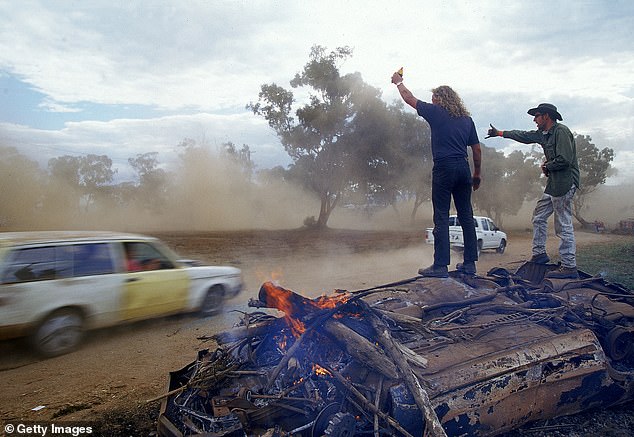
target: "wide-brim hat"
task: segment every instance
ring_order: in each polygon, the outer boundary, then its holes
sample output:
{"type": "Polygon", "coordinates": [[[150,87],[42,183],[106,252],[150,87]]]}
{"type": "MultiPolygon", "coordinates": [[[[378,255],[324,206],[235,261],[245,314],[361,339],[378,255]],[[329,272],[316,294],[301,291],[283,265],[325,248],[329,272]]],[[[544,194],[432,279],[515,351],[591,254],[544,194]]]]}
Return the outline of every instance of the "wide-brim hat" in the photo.
{"type": "Polygon", "coordinates": [[[549,113],[551,116],[551,118],[562,121],[563,119],[561,115],[557,110],[556,106],[552,104],[548,103],[540,103],[536,108],[532,108],[528,110],[528,114],[533,116],[537,113],[549,113]]]}

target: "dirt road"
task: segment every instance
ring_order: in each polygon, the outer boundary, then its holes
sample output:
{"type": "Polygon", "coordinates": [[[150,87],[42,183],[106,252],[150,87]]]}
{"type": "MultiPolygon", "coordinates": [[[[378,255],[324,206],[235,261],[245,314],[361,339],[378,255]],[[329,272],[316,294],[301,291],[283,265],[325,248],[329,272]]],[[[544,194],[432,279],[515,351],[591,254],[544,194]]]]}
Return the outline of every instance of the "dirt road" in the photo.
{"type": "MultiPolygon", "coordinates": [[[[371,232],[332,230],[324,235],[306,231],[288,231],[244,232],[194,234],[174,233],[156,234],[182,255],[211,263],[234,265],[243,270],[246,287],[243,293],[231,301],[222,315],[204,320],[193,315],[172,317],[90,333],[81,349],[71,354],[47,360],[38,360],[19,342],[0,342],[0,420],[5,421],[41,421],[50,420],[79,421],[104,420],[104,416],[118,419],[127,415],[143,422],[142,415],[151,416],[143,424],[127,423],[127,427],[150,426],[142,430],[129,430],[132,435],[146,435],[153,426],[151,418],[157,415],[159,404],[145,402],[165,392],[169,373],[193,361],[198,350],[214,346],[197,338],[231,327],[239,316],[233,310],[246,310],[248,299],[255,296],[262,282],[275,278],[282,286],[311,297],[341,289],[355,290],[383,284],[415,276],[418,268],[432,263],[432,247],[425,245],[421,231],[371,232]]],[[[512,271],[530,255],[530,234],[516,233],[511,235],[507,253],[483,252],[477,269],[483,274],[493,267],[505,267],[512,271]]],[[[614,236],[579,233],[578,244],[585,245],[614,236]]],[[[550,253],[556,254],[556,238],[550,238],[550,253]]],[[[451,263],[462,261],[456,257],[451,263]]]]}

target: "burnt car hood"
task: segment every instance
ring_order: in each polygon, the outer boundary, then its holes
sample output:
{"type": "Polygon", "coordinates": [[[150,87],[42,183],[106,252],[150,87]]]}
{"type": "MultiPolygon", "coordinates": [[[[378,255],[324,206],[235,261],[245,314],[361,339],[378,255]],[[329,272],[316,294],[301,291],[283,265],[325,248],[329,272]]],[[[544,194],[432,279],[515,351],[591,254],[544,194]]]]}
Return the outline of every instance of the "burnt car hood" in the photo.
{"type": "Polygon", "coordinates": [[[615,405],[632,399],[634,295],[624,287],[581,272],[579,280],[544,280],[544,272],[557,266],[526,263],[515,272],[495,268],[484,277],[468,277],[453,271],[447,279],[415,277],[377,287],[311,300],[271,283],[265,283],[251,306],[278,309],[286,314],[281,318],[259,310],[246,315],[233,330],[212,335],[219,347],[212,351],[201,351],[194,362],[170,375],[169,392],[163,399],[158,428],[160,435],[273,435],[287,433],[306,435],[358,435],[375,432],[397,435],[419,435],[425,430],[430,435],[498,435],[533,421],[576,413],[590,408],[615,405]]]}

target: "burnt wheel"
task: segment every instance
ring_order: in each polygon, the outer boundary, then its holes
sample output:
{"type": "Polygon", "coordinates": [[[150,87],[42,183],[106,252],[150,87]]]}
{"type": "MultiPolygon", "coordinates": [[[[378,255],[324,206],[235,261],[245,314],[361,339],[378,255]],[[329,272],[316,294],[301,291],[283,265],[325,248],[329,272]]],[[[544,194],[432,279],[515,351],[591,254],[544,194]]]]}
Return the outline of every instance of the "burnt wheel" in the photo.
{"type": "Polygon", "coordinates": [[[607,337],[607,354],[616,361],[620,361],[632,355],[634,348],[632,344],[634,340],[634,331],[625,327],[617,326],[610,331],[607,337]]]}
{"type": "Polygon", "coordinates": [[[224,299],[224,288],[220,285],[214,285],[208,290],[206,295],[200,308],[201,315],[206,316],[210,316],[216,314],[221,310],[224,299]]]}
{"type": "Polygon", "coordinates": [[[31,342],[36,352],[45,357],[52,357],[65,354],[76,349],[82,341],[84,333],[84,322],[82,314],[78,311],[73,309],[61,309],[52,313],[43,320],[34,331],[31,337],[31,342]]]}
{"type": "Polygon", "coordinates": [[[355,433],[356,421],[353,415],[349,413],[343,413],[339,412],[334,415],[330,420],[328,426],[324,432],[324,436],[344,437],[353,436],[355,433]]]}
{"type": "Polygon", "coordinates": [[[341,406],[337,403],[330,403],[323,408],[319,413],[315,419],[309,436],[312,437],[322,437],[324,434],[330,423],[330,421],[339,411],[341,406]]]}

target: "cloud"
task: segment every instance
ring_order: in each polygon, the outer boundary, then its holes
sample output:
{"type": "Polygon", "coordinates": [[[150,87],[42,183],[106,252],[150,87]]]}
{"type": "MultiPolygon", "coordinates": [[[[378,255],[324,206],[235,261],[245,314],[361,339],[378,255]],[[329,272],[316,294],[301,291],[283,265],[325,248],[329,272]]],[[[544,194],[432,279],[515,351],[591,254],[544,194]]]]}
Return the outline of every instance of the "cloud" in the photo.
{"type": "Polygon", "coordinates": [[[66,113],[75,113],[83,111],[81,108],[65,105],[55,102],[49,99],[44,99],[37,107],[47,112],[66,113]]]}
{"type": "MultiPolygon", "coordinates": [[[[404,1],[376,2],[324,0],[320,2],[262,1],[117,2],[93,0],[85,2],[0,2],[0,74],[14,78],[42,95],[35,104],[14,93],[4,107],[24,105],[19,121],[5,117],[0,136],[46,157],[67,149],[77,153],[105,152],[123,165],[129,156],[147,151],[159,151],[167,157],[174,146],[184,138],[204,139],[214,145],[229,141],[250,146],[259,165],[287,164],[289,159],[265,122],[244,109],[247,102],[256,101],[261,84],[274,82],[285,87],[307,61],[311,45],[354,47],[354,55],[341,66],[342,73],[360,72],[367,83],[380,89],[388,103],[401,98],[388,79],[395,69],[404,66],[406,83],[419,99],[430,99],[430,88],[448,83],[463,96],[483,138],[490,122],[504,128],[533,129],[533,125],[525,110],[541,101],[552,101],[561,109],[571,130],[592,136],[598,146],[613,147],[618,155],[619,176],[634,167],[629,140],[634,134],[634,47],[631,42],[634,5],[631,1],[556,2],[541,0],[526,2],[404,1]],[[26,103],[34,108],[31,118],[27,118],[26,103]],[[58,129],[51,129],[51,119],[56,117],[58,129]]],[[[307,96],[294,90],[299,100],[307,96]]]]}
{"type": "MultiPolygon", "coordinates": [[[[200,113],[194,115],[170,116],[148,119],[118,119],[106,122],[96,121],[68,122],[61,130],[42,130],[14,124],[0,124],[0,142],[6,145],[12,145],[31,156],[36,156],[39,163],[45,167],[50,158],[68,154],[73,156],[90,154],[107,155],[113,160],[113,167],[118,168],[126,167],[128,159],[147,152],[159,152],[159,161],[169,164],[176,161],[178,154],[177,145],[186,138],[190,138],[200,145],[204,145],[213,150],[219,150],[223,143],[232,142],[238,147],[247,143],[253,152],[252,158],[261,169],[279,164],[289,164],[289,159],[266,125],[265,121],[250,114],[236,114],[220,115],[200,113]]],[[[128,175],[123,168],[119,178],[128,175]]]]}

